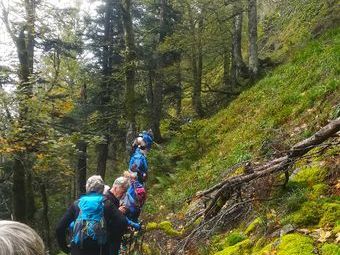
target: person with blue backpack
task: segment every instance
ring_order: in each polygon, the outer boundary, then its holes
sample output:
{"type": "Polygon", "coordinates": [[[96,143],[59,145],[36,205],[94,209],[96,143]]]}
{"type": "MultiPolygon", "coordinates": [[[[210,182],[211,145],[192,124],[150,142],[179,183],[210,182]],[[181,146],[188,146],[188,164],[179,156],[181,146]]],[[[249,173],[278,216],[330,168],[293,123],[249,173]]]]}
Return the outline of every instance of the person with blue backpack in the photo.
{"type": "MultiPolygon", "coordinates": [[[[114,255],[118,254],[119,246],[122,236],[126,230],[128,225],[128,220],[118,209],[114,204],[102,194],[104,189],[104,182],[100,175],[94,175],[87,180],[86,187],[86,194],[83,195],[70,206],[60,221],[57,226],[56,233],[58,243],[62,251],[66,253],[71,252],[71,255],[114,255]],[[70,248],[67,244],[66,234],[71,224],[72,225],[71,238],[70,248]]],[[[126,193],[127,186],[121,188],[120,192],[115,193],[118,200],[126,193]]]]}
{"type": "Polygon", "coordinates": [[[130,175],[135,176],[139,182],[143,183],[146,181],[148,169],[148,164],[147,159],[143,152],[140,148],[136,148],[134,153],[131,156],[129,163],[129,171],[130,175]]]}

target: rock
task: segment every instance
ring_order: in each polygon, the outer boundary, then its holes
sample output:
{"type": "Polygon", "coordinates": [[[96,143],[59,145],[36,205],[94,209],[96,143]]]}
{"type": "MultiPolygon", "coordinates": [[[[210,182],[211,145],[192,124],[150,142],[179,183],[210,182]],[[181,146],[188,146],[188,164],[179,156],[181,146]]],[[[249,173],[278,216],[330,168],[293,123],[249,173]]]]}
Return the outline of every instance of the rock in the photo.
{"type": "Polygon", "coordinates": [[[295,229],[295,228],[292,224],[288,224],[284,226],[283,226],[280,231],[280,237],[281,237],[286,234],[293,232],[295,229]]]}
{"type": "Polygon", "coordinates": [[[301,233],[306,235],[310,233],[310,230],[306,229],[297,229],[297,232],[301,233]]]}

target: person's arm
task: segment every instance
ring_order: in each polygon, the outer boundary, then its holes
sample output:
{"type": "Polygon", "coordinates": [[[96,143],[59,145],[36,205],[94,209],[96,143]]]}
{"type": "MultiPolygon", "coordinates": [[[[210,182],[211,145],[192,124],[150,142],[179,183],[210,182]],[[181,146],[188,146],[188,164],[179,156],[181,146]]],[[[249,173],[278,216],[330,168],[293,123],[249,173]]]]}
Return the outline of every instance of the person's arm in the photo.
{"type": "Polygon", "coordinates": [[[71,222],[75,220],[76,216],[76,205],[74,204],[72,204],[68,209],[59,222],[56,229],[56,235],[57,241],[59,246],[63,252],[68,253],[70,252],[70,249],[67,244],[66,239],[66,232],[69,227],[71,222]]]}

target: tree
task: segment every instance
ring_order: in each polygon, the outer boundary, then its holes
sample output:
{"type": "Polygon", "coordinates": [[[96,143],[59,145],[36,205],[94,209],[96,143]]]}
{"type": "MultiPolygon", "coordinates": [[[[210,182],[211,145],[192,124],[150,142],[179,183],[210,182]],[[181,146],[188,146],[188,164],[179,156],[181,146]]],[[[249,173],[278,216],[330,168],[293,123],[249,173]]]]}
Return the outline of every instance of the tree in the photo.
{"type": "Polygon", "coordinates": [[[251,78],[251,79],[255,79],[257,77],[259,70],[259,64],[257,46],[257,1],[255,0],[248,0],[248,25],[249,47],[249,70],[251,78]]]}
{"type": "Polygon", "coordinates": [[[126,90],[126,95],[125,99],[126,105],[126,113],[128,132],[127,131],[126,141],[127,147],[131,144],[136,132],[135,111],[135,68],[136,70],[135,64],[136,58],[135,41],[131,13],[131,0],[121,0],[122,19],[123,23],[125,39],[125,68],[126,90]]]}

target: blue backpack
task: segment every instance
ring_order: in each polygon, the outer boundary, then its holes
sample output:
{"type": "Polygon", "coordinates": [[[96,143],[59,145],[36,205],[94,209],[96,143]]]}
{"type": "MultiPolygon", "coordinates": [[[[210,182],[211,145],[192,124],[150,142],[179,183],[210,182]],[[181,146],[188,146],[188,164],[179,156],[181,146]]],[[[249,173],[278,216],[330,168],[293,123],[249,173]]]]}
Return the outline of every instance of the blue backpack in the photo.
{"type": "Polygon", "coordinates": [[[148,170],[148,166],[146,157],[144,155],[140,150],[141,149],[137,148],[134,154],[131,156],[129,164],[129,170],[133,172],[141,173],[142,174],[146,174],[148,170]]]}
{"type": "Polygon", "coordinates": [[[87,242],[96,243],[100,246],[106,244],[107,240],[106,226],[104,216],[104,197],[102,194],[94,193],[90,193],[82,196],[78,201],[78,206],[80,210],[77,218],[74,223],[73,227],[72,236],[72,243],[79,247],[83,248],[87,242]]]}

